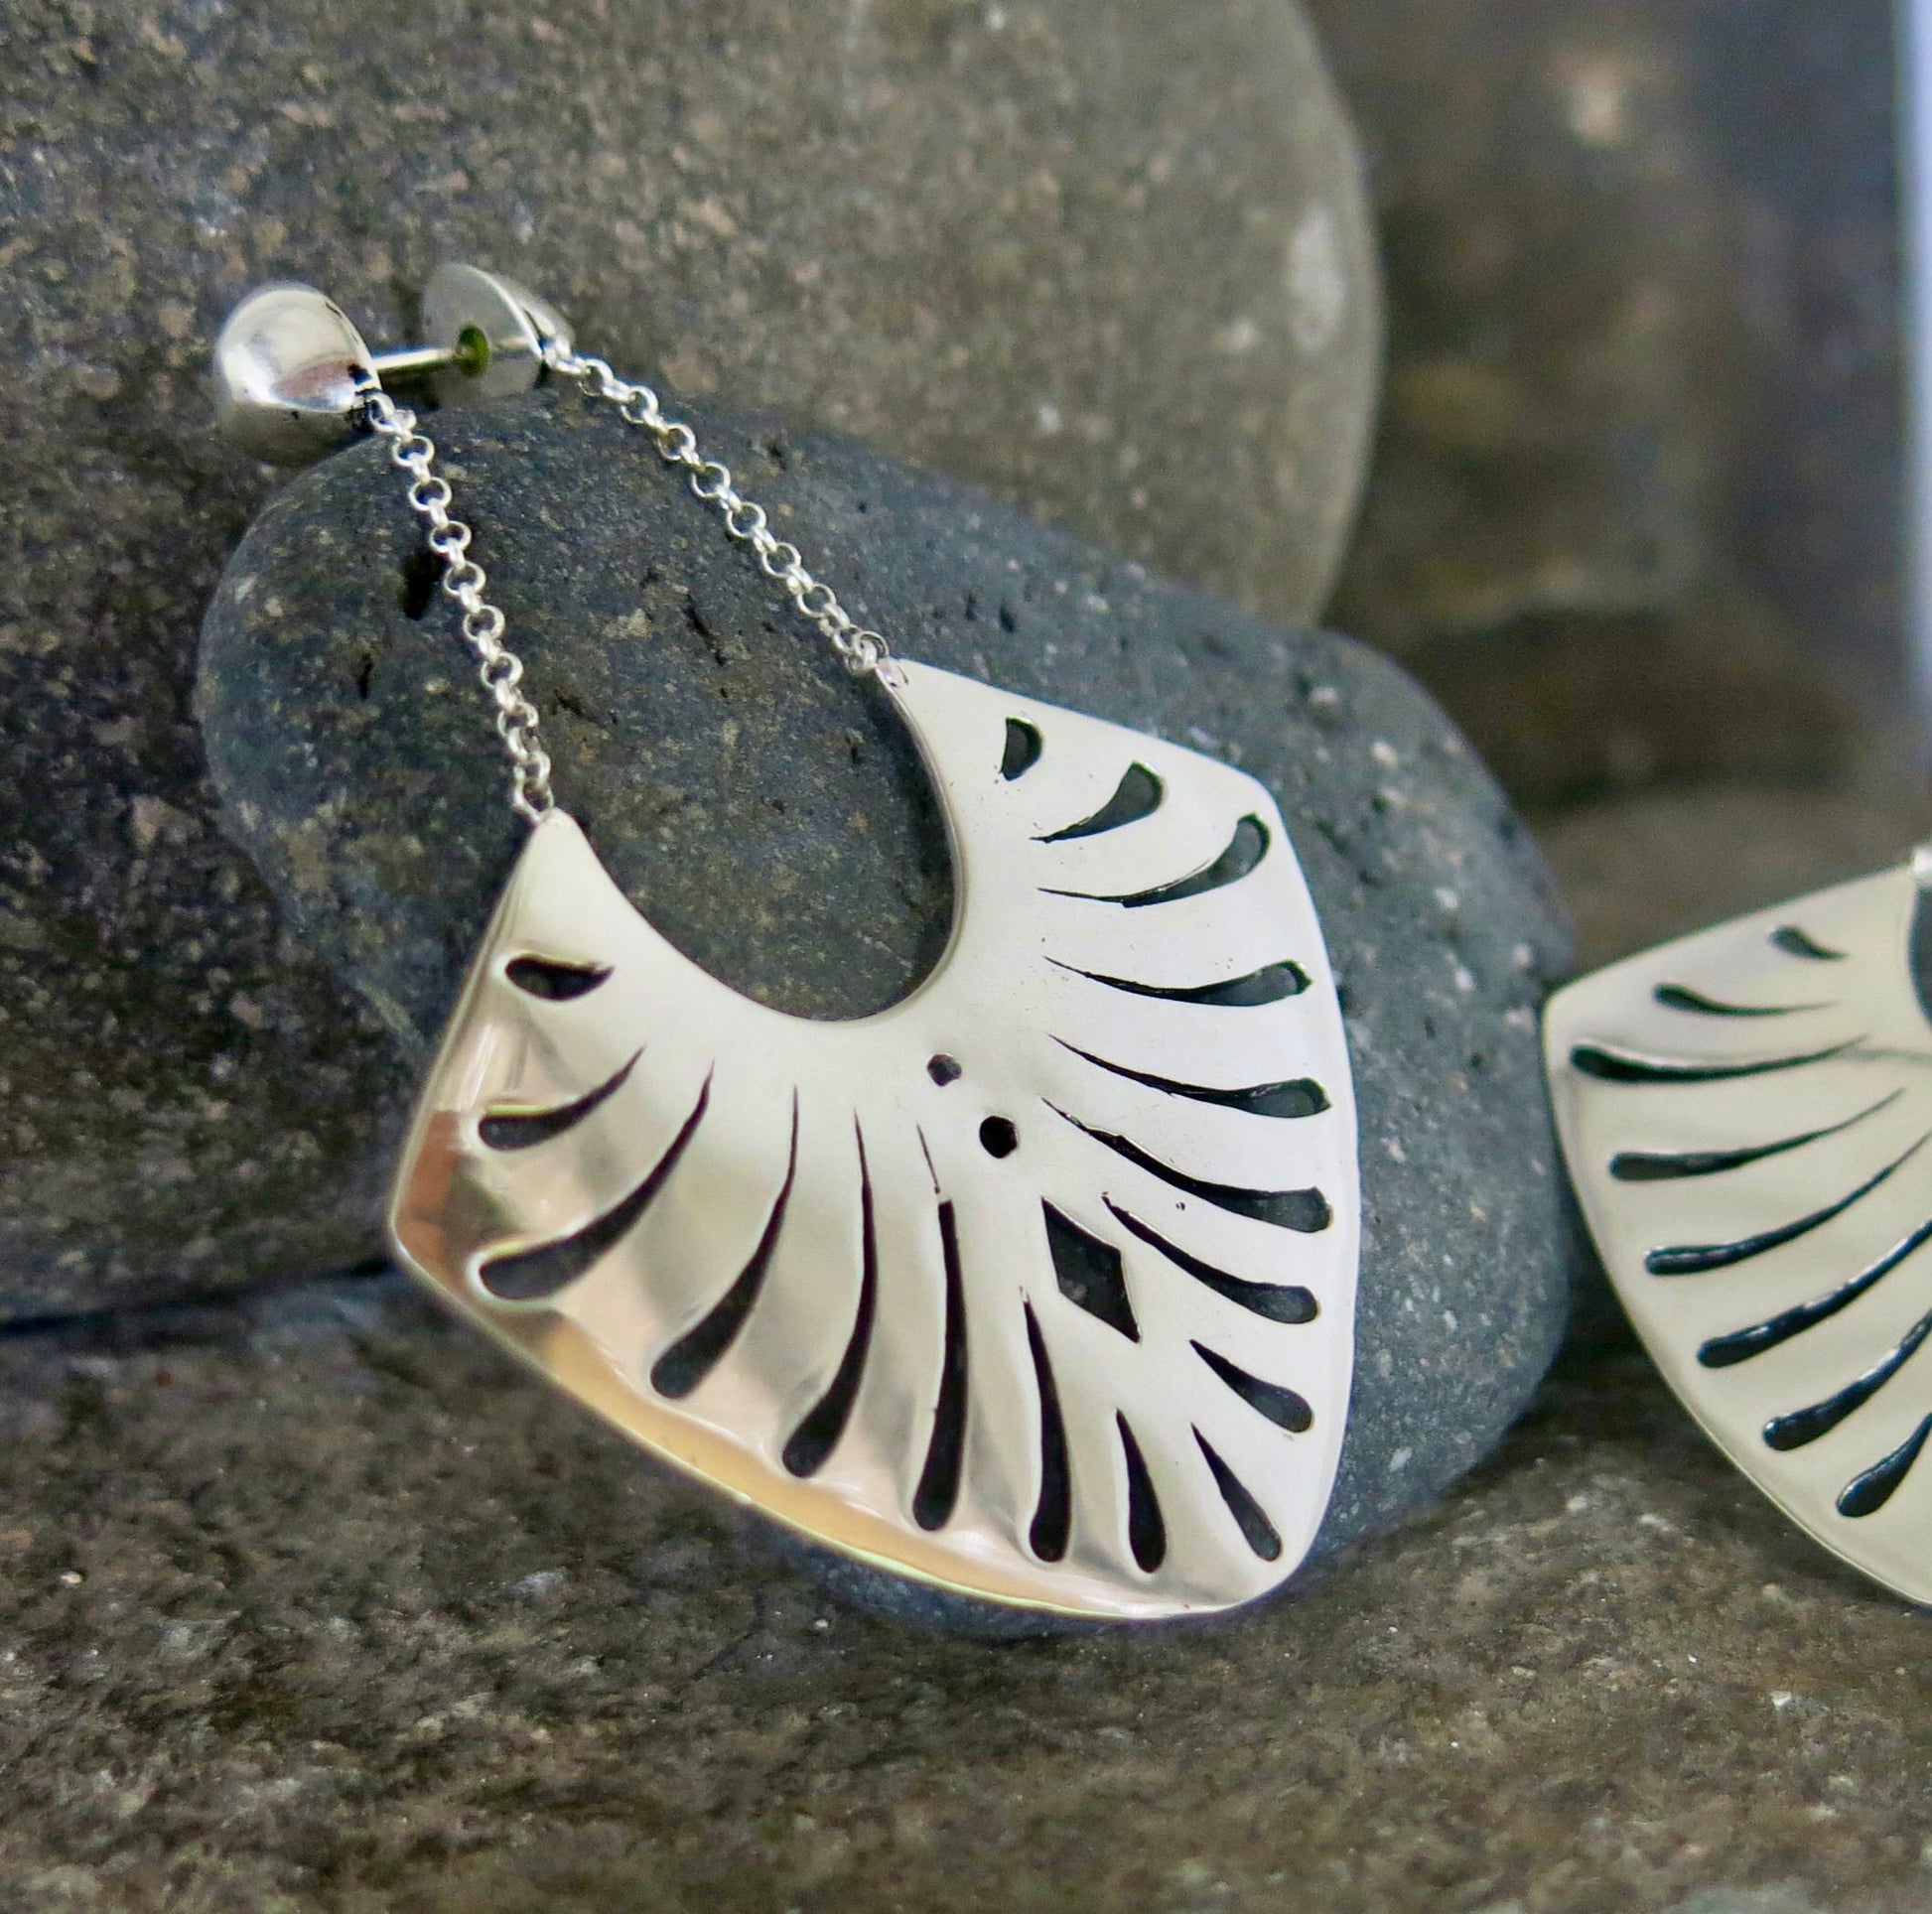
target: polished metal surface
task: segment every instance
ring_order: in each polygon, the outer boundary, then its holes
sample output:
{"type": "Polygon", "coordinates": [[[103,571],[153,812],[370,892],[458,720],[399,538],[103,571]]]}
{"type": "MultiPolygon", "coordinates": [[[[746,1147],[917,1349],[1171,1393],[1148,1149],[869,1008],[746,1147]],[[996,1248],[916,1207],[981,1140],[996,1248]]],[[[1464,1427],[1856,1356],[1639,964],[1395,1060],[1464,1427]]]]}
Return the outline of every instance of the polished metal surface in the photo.
{"type": "Polygon", "coordinates": [[[364,401],[373,390],[408,383],[427,387],[438,405],[450,406],[512,397],[532,388],[547,370],[547,355],[569,356],[572,342],[567,324],[553,307],[512,280],[474,266],[452,263],[436,269],[423,293],[423,317],[428,344],[372,353],[356,328],[333,302],[313,287],[291,282],[268,285],[249,294],[231,313],[217,340],[214,356],[217,422],[223,434],[244,451],[277,464],[306,464],[347,443],[364,424],[364,401]]]}
{"type": "Polygon", "coordinates": [[[515,396],[532,388],[544,372],[546,350],[569,352],[569,328],[555,309],[514,281],[473,265],[452,263],[437,267],[423,291],[422,308],[423,327],[440,359],[429,375],[432,392],[440,406],[474,403],[515,396]]]}
{"type": "Polygon", "coordinates": [[[1581,1202],[1615,1288],[1648,1349],[1692,1414],[1752,1480],[1827,1548],[1911,1599],[1932,1601],[1932,1459],[1920,1458],[1932,1420],[1932,1036],[1921,995],[1932,961],[1926,901],[1912,871],[1901,867],[1649,951],[1563,990],[1548,1007],[1546,1043],[1557,1121],[1581,1202]]]}
{"type": "Polygon", "coordinates": [[[1303,1560],[1328,1501],[1347,1417],[1359,1225],[1354,1105],[1340,1009],[1311,901],[1273,798],[1246,774],[1189,751],[913,663],[880,672],[918,744],[951,834],[957,905],[949,947],[926,983],[886,1013],[842,1025],[792,1018],[740,997],[673,949],[612,885],[575,821],[553,808],[536,823],[482,944],[419,1106],[394,1191],[391,1224],[398,1257],[456,1307],[645,1448],[830,1547],[953,1591],[1072,1615],[1151,1617],[1225,1608],[1277,1586],[1303,1560]]]}
{"type": "Polygon", "coordinates": [[[360,334],[340,308],[313,287],[294,283],[276,283],[256,289],[235,306],[218,335],[213,357],[217,426],[226,438],[249,455],[278,464],[305,464],[328,453],[351,438],[361,394],[374,382],[373,359],[360,334]]]}

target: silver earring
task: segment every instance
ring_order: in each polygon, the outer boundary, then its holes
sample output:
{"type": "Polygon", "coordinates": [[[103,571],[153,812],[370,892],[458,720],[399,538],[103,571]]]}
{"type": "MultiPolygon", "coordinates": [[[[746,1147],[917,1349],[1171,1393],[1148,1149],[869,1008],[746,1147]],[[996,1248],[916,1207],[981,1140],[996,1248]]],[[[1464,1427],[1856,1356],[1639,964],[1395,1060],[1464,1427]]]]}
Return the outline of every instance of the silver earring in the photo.
{"type": "Polygon", "coordinates": [[[1329,1500],[1347,1416],[1359,1235],[1356,1125],[1341,1012],[1313,905],[1276,801],[1255,778],[1200,753],[901,658],[854,617],[651,391],[575,350],[561,318],[512,283],[449,267],[430,285],[428,348],[380,358],[320,293],[270,288],[238,308],[216,352],[224,422],[251,451],[299,459],[361,431],[384,441],[443,570],[510,761],[509,802],[530,826],[426,1082],[393,1190],[395,1254],[453,1307],[646,1449],[814,1541],[942,1589],[1020,1608],[1090,1617],[1149,1618],[1228,1608],[1279,1586],[1306,1557],[1329,1500]],[[950,834],[957,903],[947,950],[923,985],[884,1014],[838,1025],[785,1016],[739,996],[675,951],[620,892],[553,794],[538,713],[429,437],[383,385],[400,372],[436,380],[445,403],[565,379],[638,429],[850,670],[891,702],[916,742],[950,834]]]}
{"type": "Polygon", "coordinates": [[[557,311],[513,281],[469,265],[449,264],[437,269],[423,290],[422,317],[428,344],[376,354],[338,306],[310,286],[287,282],[264,285],[239,302],[224,324],[213,350],[217,428],[237,448],[273,464],[301,465],[337,450],[364,430],[364,408],[369,392],[407,384],[422,385],[439,406],[509,398],[531,389],[548,370],[546,353],[569,353],[569,331],[557,311]]]}
{"type": "Polygon", "coordinates": [[[1560,1133],[1581,1202],[1612,1282],[1649,1351],[1685,1405],[1750,1479],[1827,1548],[1908,1598],[1932,1601],[1932,1461],[1917,1467],[1932,1431],[1932,1359],[1918,1357],[1932,1326],[1932,857],[1922,849],[1910,864],[1684,939],[1618,964],[1558,993],[1547,1010],[1547,1056],[1560,1133]]]}

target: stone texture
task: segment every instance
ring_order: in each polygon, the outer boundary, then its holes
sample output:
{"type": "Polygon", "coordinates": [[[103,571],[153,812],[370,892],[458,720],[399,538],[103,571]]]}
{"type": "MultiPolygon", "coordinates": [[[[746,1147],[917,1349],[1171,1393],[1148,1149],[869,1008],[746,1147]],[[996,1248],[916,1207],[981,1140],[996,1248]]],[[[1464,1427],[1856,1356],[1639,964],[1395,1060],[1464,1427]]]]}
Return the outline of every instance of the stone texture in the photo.
{"type": "Polygon", "coordinates": [[[1333,615],[1345,627],[1394,650],[1438,693],[1520,801],[1550,802],[1697,777],[1821,777],[1858,750],[1856,716],[1892,707],[1905,683],[1898,576],[1901,418],[1891,0],[1762,0],[1746,7],[1665,0],[1310,0],[1367,143],[1389,282],[1391,361],[1375,478],[1333,615]]]}
{"type": "Polygon", "coordinates": [[[562,8],[227,7],[8,0],[0,6],[0,391],[11,434],[0,486],[0,707],[8,774],[0,812],[0,1311],[13,1318],[327,1266],[356,1252],[374,1187],[344,1176],[385,1065],[374,1025],[281,940],[270,897],[214,828],[187,694],[200,610],[267,484],[212,442],[203,378],[209,339],[231,302],[264,276],[307,275],[335,292],[379,339],[402,338],[414,289],[442,256],[475,256],[546,289],[620,362],[854,431],[1284,616],[1306,616],[1323,596],[1353,507],[1376,378],[1378,308],[1355,151],[1309,32],[1291,0],[1219,0],[1178,13],[1159,1],[1035,0],[985,8],[897,0],[562,8]]]}
{"type": "Polygon", "coordinates": [[[623,1447],[387,1284],[343,1286],[0,1342],[0,1748],[9,1788],[0,1828],[0,1903],[54,1914],[248,1908],[288,1914],[978,1913],[991,1908],[1099,1914],[1916,1914],[1928,1901],[1925,1622],[1823,1557],[1715,1455],[1638,1358],[1618,1356],[1559,1379],[1489,1466],[1399,1537],[1340,1562],[1299,1597],[1221,1627],[998,1647],[934,1637],[846,1613],[738,1537],[711,1503],[638,1468],[623,1447]]]}
{"type": "MultiPolygon", "coordinates": [[[[1562,1333],[1573,1252],[1542,1088],[1534,1007],[1567,958],[1567,934],[1538,856],[1487,774],[1426,697],[1388,662],[1339,637],[1286,631],[863,450],[700,407],[686,408],[698,432],[861,615],[922,660],[1224,753],[1275,790],[1312,889],[1342,992],[1360,1111],[1366,1229],[1354,1406],[1325,1547],[1385,1526],[1475,1463],[1527,1399],[1562,1333]]],[[[894,1002],[938,952],[950,908],[943,842],[908,746],[882,706],[783,611],[753,561],[614,413],[567,393],[437,418],[435,429],[546,721],[558,791],[632,899],[691,957],[749,994],[797,1013],[851,1017],[894,1002]]],[[[395,1035],[397,1062],[366,1091],[364,1156],[384,1157],[524,829],[505,803],[505,768],[444,601],[414,618],[417,535],[380,448],[364,444],[304,475],[262,516],[237,553],[207,617],[198,704],[224,810],[283,901],[289,933],[367,999],[395,1035]]]]}

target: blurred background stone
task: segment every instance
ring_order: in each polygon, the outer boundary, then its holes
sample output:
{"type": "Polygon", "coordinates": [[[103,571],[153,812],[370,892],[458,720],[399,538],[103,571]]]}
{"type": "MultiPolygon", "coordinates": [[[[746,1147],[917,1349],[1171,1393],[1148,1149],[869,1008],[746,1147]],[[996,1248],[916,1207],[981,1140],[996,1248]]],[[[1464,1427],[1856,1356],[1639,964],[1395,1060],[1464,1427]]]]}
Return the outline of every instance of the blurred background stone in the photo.
{"type": "Polygon", "coordinates": [[[1388,392],[1370,496],[1331,614],[1337,623],[1395,651],[1444,699],[1521,802],[1544,807],[1696,779],[1832,780],[1893,729],[1904,679],[1898,581],[1900,422],[1890,0],[1310,0],[1367,143],[1390,293],[1388,392]]]}
{"type": "Polygon", "coordinates": [[[865,437],[1285,618],[1307,618],[1326,595],[1358,491],[1378,371],[1378,296],[1355,147],[1311,38],[1293,0],[962,5],[933,0],[684,6],[649,0],[556,12],[487,6],[249,8],[6,0],[0,79],[0,391],[11,433],[0,488],[0,1316],[20,1317],[245,1283],[366,1254],[375,1187],[340,1167],[375,1156],[368,1112],[395,1066],[381,1029],[285,937],[268,892],[214,826],[188,692],[201,608],[269,483],[212,440],[203,370],[213,330],[240,293],[265,276],[309,276],[384,342],[406,335],[413,291],[440,258],[476,257],[546,291],[615,361],[865,437]]]}

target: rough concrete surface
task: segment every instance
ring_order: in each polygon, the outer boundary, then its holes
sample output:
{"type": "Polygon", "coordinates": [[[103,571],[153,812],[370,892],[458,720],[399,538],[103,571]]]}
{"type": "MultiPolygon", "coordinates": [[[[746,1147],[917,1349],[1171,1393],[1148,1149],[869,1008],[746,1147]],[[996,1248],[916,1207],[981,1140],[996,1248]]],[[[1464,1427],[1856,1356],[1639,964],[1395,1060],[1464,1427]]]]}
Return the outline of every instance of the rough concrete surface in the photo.
{"type": "Polygon", "coordinates": [[[855,1617],[738,1539],[708,1501],[638,1469],[621,1444],[385,1287],[366,1284],[5,1344],[0,1714],[9,1810],[0,1825],[0,1905],[27,1908],[536,1913],[1027,1910],[1235,1914],[1292,1906],[1343,1914],[1608,1914],[1693,1907],[1698,1890],[1771,1890],[1703,1904],[1698,1914],[1903,1913],[1930,1898],[1924,1620],[1821,1556],[1713,1455],[1635,1355],[1558,1381],[1493,1461],[1436,1512],[1332,1568],[1299,1597],[1219,1628],[994,1647],[855,1617]]]}

